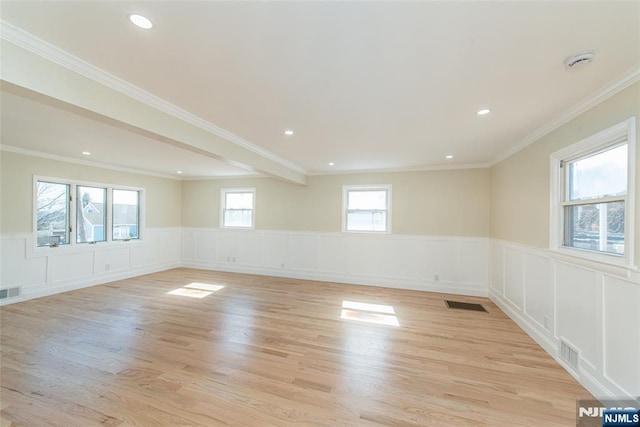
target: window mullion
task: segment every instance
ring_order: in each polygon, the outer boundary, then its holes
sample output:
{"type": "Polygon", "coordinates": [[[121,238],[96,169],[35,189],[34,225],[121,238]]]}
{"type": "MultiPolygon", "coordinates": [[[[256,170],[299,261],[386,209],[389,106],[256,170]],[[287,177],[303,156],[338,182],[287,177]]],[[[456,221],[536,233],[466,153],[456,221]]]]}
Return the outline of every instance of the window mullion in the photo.
{"type": "Polygon", "coordinates": [[[76,221],[77,212],[76,205],[76,200],[75,193],[77,190],[77,184],[71,184],[68,186],[69,192],[69,196],[67,201],[69,205],[69,214],[67,228],[69,242],[70,246],[76,246],[75,231],[77,226],[76,221]]]}
{"type": "Polygon", "coordinates": [[[605,203],[620,202],[624,202],[626,199],[626,195],[621,196],[613,196],[601,198],[593,199],[585,199],[570,201],[565,201],[561,202],[561,206],[573,206],[588,205],[605,203]]]}

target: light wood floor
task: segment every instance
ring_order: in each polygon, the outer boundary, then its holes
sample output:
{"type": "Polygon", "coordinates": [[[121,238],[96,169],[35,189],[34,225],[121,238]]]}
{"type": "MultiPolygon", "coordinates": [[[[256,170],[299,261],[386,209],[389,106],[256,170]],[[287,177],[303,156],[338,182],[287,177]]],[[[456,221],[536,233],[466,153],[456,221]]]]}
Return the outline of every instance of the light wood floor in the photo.
{"type": "Polygon", "coordinates": [[[1,426],[119,426],[213,426],[217,425],[280,426],[294,425],[391,426],[566,426],[575,425],[575,398],[590,395],[487,298],[449,296],[457,300],[482,303],[490,313],[469,312],[444,308],[446,295],[430,293],[184,269],[158,273],[1,307],[1,426]],[[393,306],[400,327],[340,319],[344,300],[393,306]],[[226,286],[201,299],[166,293],[194,282],[226,286]]]}

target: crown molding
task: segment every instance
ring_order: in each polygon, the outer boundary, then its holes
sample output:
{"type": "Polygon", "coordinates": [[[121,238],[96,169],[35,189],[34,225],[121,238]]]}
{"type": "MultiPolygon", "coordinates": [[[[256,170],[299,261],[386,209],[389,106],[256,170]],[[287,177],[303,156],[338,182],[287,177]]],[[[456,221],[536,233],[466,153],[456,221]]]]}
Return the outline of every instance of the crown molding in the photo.
{"type": "Polygon", "coordinates": [[[469,163],[465,164],[438,165],[430,166],[421,166],[398,168],[372,169],[339,170],[327,171],[310,171],[307,176],[336,175],[365,174],[397,173],[408,172],[442,171],[449,170],[478,169],[488,168],[492,165],[488,163],[469,163]]]}
{"type": "Polygon", "coordinates": [[[137,169],[118,166],[110,164],[86,160],[78,159],[70,157],[52,154],[3,144],[4,145],[0,145],[0,151],[40,158],[49,160],[58,161],[86,166],[123,172],[156,177],[175,180],[183,180],[183,178],[172,175],[137,169]]]}
{"type": "Polygon", "coordinates": [[[269,176],[256,174],[249,174],[247,175],[238,175],[216,176],[204,176],[200,175],[192,176],[181,177],[181,181],[200,181],[217,180],[215,181],[224,180],[228,180],[251,179],[275,179],[269,176]]]}
{"type": "Polygon", "coordinates": [[[508,158],[552,132],[573,119],[635,83],[640,81],[640,66],[636,66],[627,72],[620,78],[589,96],[553,120],[544,125],[495,158],[489,165],[492,166],[508,158]]]}
{"type": "Polygon", "coordinates": [[[101,69],[26,31],[1,19],[0,22],[0,38],[18,46],[30,52],[90,79],[107,87],[154,108],[204,130],[283,166],[302,174],[308,173],[305,169],[294,163],[262,148],[232,133],[142,89],[101,69]]]}
{"type": "Polygon", "coordinates": [[[58,161],[92,167],[140,175],[169,179],[179,181],[206,180],[213,180],[255,178],[267,178],[266,176],[257,174],[214,176],[177,176],[170,174],[155,172],[141,169],[131,168],[100,162],[74,158],[72,157],[59,155],[33,150],[8,145],[0,144],[0,151],[12,153],[49,160],[58,161]]]}

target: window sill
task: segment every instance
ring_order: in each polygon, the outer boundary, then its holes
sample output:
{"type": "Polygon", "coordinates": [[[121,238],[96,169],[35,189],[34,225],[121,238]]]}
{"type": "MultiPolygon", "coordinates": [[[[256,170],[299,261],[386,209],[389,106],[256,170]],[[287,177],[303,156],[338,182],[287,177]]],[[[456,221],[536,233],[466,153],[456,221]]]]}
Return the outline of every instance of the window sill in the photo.
{"type": "Polygon", "coordinates": [[[63,254],[85,253],[89,252],[106,250],[122,248],[131,245],[137,246],[145,243],[145,241],[141,239],[132,239],[128,241],[120,240],[106,242],[86,243],[62,245],[53,247],[47,246],[43,246],[37,247],[29,246],[27,250],[27,258],[43,257],[48,255],[63,254]]]}
{"type": "Polygon", "coordinates": [[[375,231],[355,230],[342,230],[342,233],[356,234],[373,235],[388,235],[392,234],[391,231],[375,231]]]}
{"type": "Polygon", "coordinates": [[[632,272],[637,271],[637,267],[627,257],[623,256],[610,255],[586,250],[563,248],[550,248],[549,251],[556,259],[583,267],[594,268],[593,263],[598,263],[598,270],[620,277],[629,278],[632,272]]]}
{"type": "Polygon", "coordinates": [[[253,226],[246,226],[248,227],[242,226],[219,226],[220,230],[240,230],[251,231],[255,230],[255,227],[253,226]]]}

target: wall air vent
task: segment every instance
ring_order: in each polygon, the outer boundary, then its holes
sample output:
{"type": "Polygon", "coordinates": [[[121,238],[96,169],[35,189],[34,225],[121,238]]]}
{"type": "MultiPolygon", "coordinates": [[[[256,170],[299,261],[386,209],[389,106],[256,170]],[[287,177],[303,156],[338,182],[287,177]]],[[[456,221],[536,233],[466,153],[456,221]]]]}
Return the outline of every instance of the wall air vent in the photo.
{"type": "Polygon", "coordinates": [[[21,287],[16,287],[8,288],[4,289],[0,289],[0,301],[12,298],[19,297],[21,294],[21,287]]]}
{"type": "Polygon", "coordinates": [[[566,363],[575,370],[578,371],[579,354],[577,350],[570,346],[565,342],[561,339],[560,354],[560,359],[566,363]]]}

